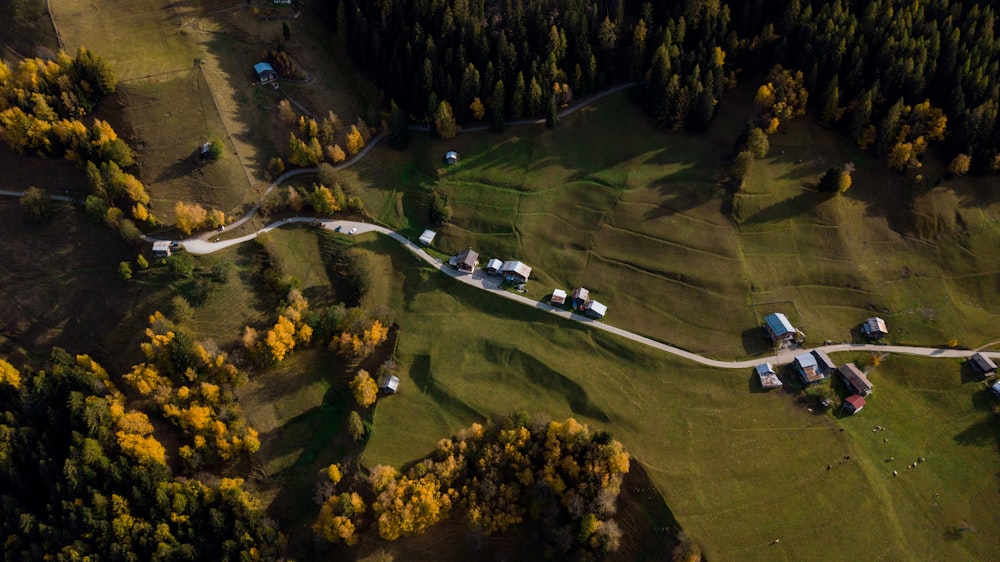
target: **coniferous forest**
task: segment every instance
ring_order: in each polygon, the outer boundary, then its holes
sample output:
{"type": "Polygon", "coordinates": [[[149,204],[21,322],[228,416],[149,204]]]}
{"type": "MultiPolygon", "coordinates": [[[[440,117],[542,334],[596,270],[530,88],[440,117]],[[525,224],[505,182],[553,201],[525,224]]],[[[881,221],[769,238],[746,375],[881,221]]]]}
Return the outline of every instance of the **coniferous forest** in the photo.
{"type": "MultiPolygon", "coordinates": [[[[525,117],[546,117],[552,125],[558,108],[616,83],[641,81],[641,104],[661,128],[702,130],[710,123],[725,90],[745,81],[767,87],[765,76],[777,65],[801,76],[800,93],[819,119],[849,135],[860,146],[883,155],[896,170],[916,162],[930,143],[938,143],[948,159],[961,156],[972,172],[1000,172],[1000,123],[997,118],[1000,69],[1000,40],[996,35],[995,8],[988,2],[933,0],[824,1],[820,0],[693,0],[659,3],[626,0],[344,0],[327,4],[320,10],[333,29],[344,29],[351,56],[401,109],[415,120],[433,122],[443,109],[460,124],[479,119],[496,124],[525,117]]],[[[764,92],[765,120],[791,117],[764,92]]]]}

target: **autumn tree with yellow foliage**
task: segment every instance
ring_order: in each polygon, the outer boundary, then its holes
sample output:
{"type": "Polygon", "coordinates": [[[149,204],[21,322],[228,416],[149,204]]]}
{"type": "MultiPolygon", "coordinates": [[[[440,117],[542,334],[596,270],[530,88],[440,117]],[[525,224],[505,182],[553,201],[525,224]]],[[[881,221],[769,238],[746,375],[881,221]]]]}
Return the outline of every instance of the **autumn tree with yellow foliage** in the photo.
{"type": "Polygon", "coordinates": [[[354,376],[350,383],[350,387],[359,406],[366,408],[370,406],[376,402],[378,393],[378,386],[374,380],[366,370],[362,369],[354,376]]]}

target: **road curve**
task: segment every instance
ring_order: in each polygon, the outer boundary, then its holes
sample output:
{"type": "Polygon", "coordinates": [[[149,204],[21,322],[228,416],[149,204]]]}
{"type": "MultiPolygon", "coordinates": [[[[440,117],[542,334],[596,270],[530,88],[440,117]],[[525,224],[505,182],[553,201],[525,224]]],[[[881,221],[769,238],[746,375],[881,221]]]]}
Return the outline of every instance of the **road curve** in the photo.
{"type": "MultiPolygon", "coordinates": [[[[185,240],[180,243],[192,254],[204,255],[254,239],[259,232],[267,232],[287,224],[300,223],[320,224],[327,229],[348,233],[357,228],[355,234],[375,232],[394,239],[427,264],[458,281],[507,299],[541,310],[568,320],[582,323],[592,327],[705,366],[726,369],[747,369],[764,362],[780,365],[791,363],[796,355],[815,349],[829,353],[848,351],[865,351],[953,359],[966,358],[977,352],[973,350],[867,344],[835,344],[805,349],[782,350],[772,355],[745,360],[729,361],[710,358],[592,319],[568,310],[560,308],[499,288],[497,278],[484,275],[481,269],[472,274],[460,273],[429,254],[422,248],[402,235],[387,228],[372,223],[308,217],[293,217],[269,224],[259,231],[241,237],[217,242],[196,238],[185,240]]],[[[981,351],[984,355],[1000,360],[1000,351],[981,351]]]]}

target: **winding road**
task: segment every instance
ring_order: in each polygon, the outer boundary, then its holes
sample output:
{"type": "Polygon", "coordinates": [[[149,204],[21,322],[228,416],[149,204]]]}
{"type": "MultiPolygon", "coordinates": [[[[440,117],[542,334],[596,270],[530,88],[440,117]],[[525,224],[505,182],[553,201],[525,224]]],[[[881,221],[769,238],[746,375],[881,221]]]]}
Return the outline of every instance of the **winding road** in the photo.
{"type": "MultiPolygon", "coordinates": [[[[496,295],[549,313],[571,321],[576,321],[667,353],[710,367],[728,369],[747,369],[764,362],[780,365],[791,363],[796,355],[815,349],[829,353],[848,351],[866,351],[940,358],[966,358],[977,352],[973,350],[867,344],[834,344],[808,349],[784,349],[771,356],[735,361],[718,360],[693,353],[590,318],[562,308],[555,307],[509,291],[499,288],[497,278],[484,275],[480,268],[472,274],[461,273],[445,264],[409,239],[387,228],[370,223],[308,217],[293,217],[269,224],[257,232],[236,238],[215,242],[197,238],[188,239],[180,242],[191,254],[204,255],[254,239],[259,232],[267,232],[288,224],[303,223],[321,224],[323,228],[346,233],[356,230],[354,235],[373,232],[393,238],[424,262],[458,281],[496,295]]],[[[1000,352],[984,351],[983,355],[1000,360],[1000,352]]]]}

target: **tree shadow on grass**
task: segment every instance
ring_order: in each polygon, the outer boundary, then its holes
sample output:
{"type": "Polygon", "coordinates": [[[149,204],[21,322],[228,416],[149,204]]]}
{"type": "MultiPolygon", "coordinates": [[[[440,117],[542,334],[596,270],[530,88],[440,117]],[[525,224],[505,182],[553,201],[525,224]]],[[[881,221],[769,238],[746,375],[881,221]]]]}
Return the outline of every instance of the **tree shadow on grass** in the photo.
{"type": "Polygon", "coordinates": [[[741,340],[745,354],[750,356],[763,355],[774,350],[764,334],[763,328],[756,326],[744,330],[741,334],[741,340]]]}
{"type": "MultiPolygon", "coordinates": [[[[980,447],[986,446],[992,443],[1000,454],[1000,417],[993,414],[974,423],[954,436],[954,441],[961,445],[980,447]]],[[[974,407],[978,410],[986,410],[992,412],[994,408],[994,401],[991,394],[987,389],[974,394],[972,399],[974,407]]]]}
{"type": "Polygon", "coordinates": [[[428,354],[415,355],[409,369],[409,374],[415,385],[420,391],[430,396],[437,405],[446,408],[458,419],[477,419],[482,420],[488,417],[482,413],[476,410],[440,386],[432,373],[431,358],[428,354]]]}
{"type": "Polygon", "coordinates": [[[831,197],[831,194],[820,193],[811,191],[805,191],[794,197],[786,199],[772,205],[745,219],[743,223],[749,225],[776,222],[793,218],[808,212],[831,197]]]}

